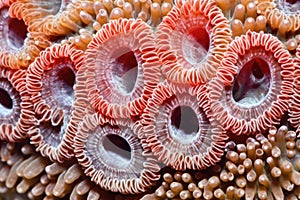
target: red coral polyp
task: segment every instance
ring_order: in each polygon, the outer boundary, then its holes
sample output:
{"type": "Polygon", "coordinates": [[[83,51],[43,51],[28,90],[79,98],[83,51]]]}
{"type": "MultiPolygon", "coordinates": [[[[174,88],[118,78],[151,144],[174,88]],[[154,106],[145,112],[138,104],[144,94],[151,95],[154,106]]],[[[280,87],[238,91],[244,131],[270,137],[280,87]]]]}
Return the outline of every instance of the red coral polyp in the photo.
{"type": "Polygon", "coordinates": [[[95,36],[89,45],[85,54],[86,62],[82,69],[85,73],[86,80],[85,84],[87,89],[88,95],[95,109],[106,116],[114,118],[123,118],[140,115],[146,105],[146,102],[156,85],[158,84],[160,76],[159,61],[156,54],[154,36],[149,26],[144,22],[140,20],[123,19],[109,21],[95,36]]]}
{"type": "Polygon", "coordinates": [[[261,133],[273,125],[279,122],[283,114],[288,109],[290,96],[291,96],[293,87],[294,62],[289,53],[283,46],[279,40],[269,34],[264,34],[263,32],[257,33],[249,31],[247,34],[237,38],[231,43],[218,71],[216,78],[210,82],[208,88],[210,92],[210,98],[212,102],[211,108],[215,119],[220,122],[225,129],[229,130],[238,135],[242,134],[261,133]]]}
{"type": "Polygon", "coordinates": [[[227,47],[231,40],[231,33],[228,20],[223,15],[221,10],[217,7],[213,1],[199,0],[191,0],[179,3],[175,6],[173,8],[158,27],[157,35],[156,39],[158,47],[158,55],[163,65],[162,70],[163,74],[167,80],[179,83],[187,83],[194,84],[205,83],[213,77],[227,49],[227,47]]]}
{"type": "Polygon", "coordinates": [[[37,150],[40,151],[43,156],[47,156],[54,161],[62,161],[68,158],[72,155],[71,141],[74,139],[68,137],[67,131],[69,131],[68,126],[70,123],[72,111],[75,109],[73,105],[75,100],[73,86],[75,84],[76,74],[77,71],[83,62],[83,52],[75,49],[69,46],[54,45],[39,54],[41,55],[29,67],[26,81],[28,90],[38,123],[38,127],[32,129],[29,133],[31,143],[37,146],[37,150]]]}
{"type": "Polygon", "coordinates": [[[148,101],[148,105],[143,114],[140,123],[143,128],[139,128],[138,135],[140,138],[144,138],[145,145],[149,147],[158,160],[169,166],[178,170],[183,170],[190,169],[197,170],[204,169],[218,162],[223,154],[227,138],[222,128],[214,121],[210,120],[211,115],[209,105],[209,100],[207,97],[207,89],[203,86],[199,86],[192,88],[186,85],[172,84],[165,82],[155,89],[153,95],[148,101]]]}

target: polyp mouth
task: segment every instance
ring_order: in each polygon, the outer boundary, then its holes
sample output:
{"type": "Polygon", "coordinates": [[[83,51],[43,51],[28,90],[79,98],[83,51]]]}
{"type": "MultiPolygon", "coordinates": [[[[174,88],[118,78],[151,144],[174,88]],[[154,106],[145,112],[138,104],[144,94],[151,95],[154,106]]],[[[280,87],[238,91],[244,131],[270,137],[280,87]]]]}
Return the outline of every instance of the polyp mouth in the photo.
{"type": "MultiPolygon", "coordinates": [[[[23,20],[17,20],[19,19],[9,17],[8,9],[4,8],[3,8],[1,9],[0,10],[0,20],[4,20],[0,23],[4,25],[4,26],[0,28],[2,33],[2,37],[6,40],[6,44],[8,49],[20,49],[24,44],[24,42],[27,36],[27,27],[24,22],[23,20]]],[[[4,48],[5,50],[5,47],[1,47],[4,48]]]]}
{"type": "Polygon", "coordinates": [[[255,57],[243,65],[241,69],[237,75],[233,86],[232,93],[232,97],[234,101],[242,107],[250,108],[260,104],[266,97],[268,93],[270,88],[271,74],[270,69],[268,64],[263,58],[255,57]]]}
{"type": "Polygon", "coordinates": [[[116,83],[114,84],[117,88],[118,91],[123,94],[127,94],[131,93],[134,89],[136,83],[138,72],[138,63],[136,58],[134,52],[128,49],[120,49],[122,50],[118,50],[118,52],[114,52],[116,58],[111,64],[112,75],[114,80],[116,83]]]}
{"type": "Polygon", "coordinates": [[[131,150],[130,146],[126,140],[122,137],[117,135],[109,134],[104,137],[103,142],[102,144],[104,149],[106,152],[105,153],[107,156],[106,162],[107,162],[111,165],[115,166],[116,167],[120,167],[124,166],[125,167],[129,165],[131,161],[131,150]]]}
{"type": "Polygon", "coordinates": [[[204,28],[196,28],[192,30],[191,30],[188,35],[183,36],[182,45],[182,52],[184,56],[184,57],[189,63],[194,64],[200,63],[200,62],[204,60],[209,50],[210,44],[210,38],[208,33],[206,29],[204,28]]]}
{"type": "Polygon", "coordinates": [[[172,131],[170,131],[172,138],[182,143],[189,143],[193,141],[193,140],[196,136],[199,130],[199,125],[198,118],[194,110],[189,106],[178,106],[172,111],[171,116],[171,127],[172,131]]]}
{"type": "MultiPolygon", "coordinates": [[[[8,92],[2,88],[0,88],[0,94],[1,98],[0,99],[0,103],[1,107],[5,108],[3,109],[11,110],[13,107],[13,102],[8,92]]],[[[2,112],[2,109],[0,109],[0,112],[2,112]]]]}

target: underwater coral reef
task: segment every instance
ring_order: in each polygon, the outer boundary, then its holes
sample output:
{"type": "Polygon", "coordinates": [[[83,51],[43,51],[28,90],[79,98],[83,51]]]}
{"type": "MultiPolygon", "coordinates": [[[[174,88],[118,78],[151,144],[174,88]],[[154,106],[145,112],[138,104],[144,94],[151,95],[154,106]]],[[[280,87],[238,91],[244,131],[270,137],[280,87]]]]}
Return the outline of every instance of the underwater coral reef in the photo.
{"type": "Polygon", "coordinates": [[[300,9],[300,1],[294,0],[57,0],[50,1],[37,0],[0,0],[0,199],[47,199],[130,200],[200,199],[291,200],[300,199],[300,9]]]}

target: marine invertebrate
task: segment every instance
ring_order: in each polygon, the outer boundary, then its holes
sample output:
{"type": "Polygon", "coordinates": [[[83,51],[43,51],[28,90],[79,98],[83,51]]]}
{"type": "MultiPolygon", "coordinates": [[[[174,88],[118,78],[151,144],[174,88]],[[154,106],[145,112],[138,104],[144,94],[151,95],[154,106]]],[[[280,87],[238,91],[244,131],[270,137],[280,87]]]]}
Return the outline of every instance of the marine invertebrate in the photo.
{"type": "Polygon", "coordinates": [[[299,46],[296,51],[296,54],[294,58],[295,67],[294,78],[295,76],[294,82],[293,93],[292,97],[290,101],[289,112],[289,121],[292,126],[299,129],[300,125],[300,112],[299,108],[300,88],[299,77],[300,79],[300,46],[299,46]]]}
{"type": "Polygon", "coordinates": [[[69,44],[72,46],[73,46],[78,49],[85,50],[86,50],[88,45],[92,40],[93,36],[92,37],[92,33],[85,29],[80,29],[78,32],[79,34],[75,36],[72,36],[67,39],[69,40],[65,42],[69,44]]]}
{"type": "Polygon", "coordinates": [[[259,15],[258,17],[257,11],[257,7],[255,3],[250,1],[246,2],[242,3],[240,3],[235,6],[232,18],[231,25],[233,37],[239,36],[246,33],[249,30],[258,32],[262,31],[266,32],[267,30],[267,20],[265,16],[263,15],[259,15]]]}
{"type": "Polygon", "coordinates": [[[269,0],[270,4],[260,4],[267,0],[242,0],[237,2],[233,0],[180,0],[175,3],[171,0],[99,0],[95,1],[85,0],[44,2],[29,0],[2,0],[0,6],[5,16],[3,32],[3,44],[0,57],[0,198],[12,198],[10,194],[18,193],[20,198],[39,199],[140,199],[144,192],[157,191],[142,199],[202,199],[258,199],[279,198],[294,199],[300,196],[299,177],[299,157],[300,144],[294,137],[300,132],[298,106],[298,77],[298,65],[295,70],[291,55],[269,35],[251,33],[246,30],[276,32],[292,55],[296,52],[295,65],[299,60],[299,50],[295,50],[300,40],[291,26],[298,27],[298,19],[293,20],[285,14],[270,14],[274,8],[286,5],[284,1],[269,0]],[[177,36],[177,31],[161,33],[157,40],[153,39],[162,18],[168,14],[162,26],[168,22],[175,31],[181,27],[187,28],[177,36]],[[13,112],[16,118],[7,115],[2,106],[11,107],[11,99],[16,99],[21,111],[13,112]],[[285,124],[286,111],[289,111],[288,120],[297,132],[287,131],[286,126],[276,130],[272,125],[285,124]],[[173,54],[164,54],[161,47],[167,47],[171,39],[171,48],[178,48],[173,54]],[[243,135],[246,143],[239,144],[239,139],[235,134],[256,134],[255,138],[243,135]],[[16,27],[24,20],[23,35],[20,40],[16,27]],[[219,45],[218,53],[212,61],[210,54],[215,45],[219,45]],[[166,80],[159,87],[161,63],[166,80]],[[160,170],[159,161],[169,164],[167,168],[160,170]],[[87,167],[87,164],[102,163],[98,168],[87,167]],[[178,67],[166,72],[167,67],[176,63],[178,67]],[[56,56],[65,51],[65,56],[57,58],[51,54],[52,49],[56,56]],[[161,186],[154,185],[164,173],[161,186]],[[271,23],[275,24],[280,21],[278,28],[268,27],[271,23]],[[267,138],[261,135],[266,129],[270,132],[267,138]],[[93,64],[95,68],[84,66],[84,58],[88,64],[93,64]],[[129,163],[133,165],[126,172],[124,166],[129,163]],[[184,43],[175,44],[180,35],[184,43]],[[171,147],[166,151],[158,152],[165,146],[171,147]],[[114,166],[114,172],[110,173],[108,165],[114,166]],[[235,142],[229,142],[225,148],[225,141],[229,138],[235,142]],[[228,21],[224,17],[216,5],[222,9],[228,21]],[[169,20],[177,17],[179,24],[169,20]],[[189,43],[199,48],[189,49],[189,43]],[[212,39],[215,31],[220,37],[212,39]],[[208,48],[208,53],[202,50],[203,45],[208,48]],[[241,47],[242,51],[232,51],[237,47],[241,47]],[[27,71],[10,69],[28,68],[27,71]],[[40,50],[53,46],[40,54],[40,50]],[[226,156],[220,161],[225,149],[226,156]],[[222,125],[229,131],[226,135],[222,125]],[[164,62],[159,61],[159,56],[164,58],[164,62]],[[239,114],[240,106],[245,110],[239,114]],[[27,74],[28,87],[24,78],[27,74]],[[173,5],[177,7],[169,13],[173,5]],[[261,100],[257,93],[263,94],[261,100]],[[19,119],[23,126],[18,126],[19,119]],[[198,35],[206,35],[203,39],[198,35]],[[61,41],[61,45],[53,44],[61,41]],[[235,36],[247,33],[241,37],[235,36]],[[84,56],[82,52],[88,49],[84,56]],[[247,38],[246,42],[240,38],[247,38]]]}
{"type": "Polygon", "coordinates": [[[289,131],[286,126],[282,126],[278,129],[271,127],[267,138],[260,134],[255,137],[257,138],[249,138],[246,143],[246,145],[242,144],[238,144],[227,152],[226,158],[228,159],[225,164],[226,168],[223,174],[230,173],[235,177],[235,184],[237,187],[245,189],[245,198],[254,199],[254,198],[267,199],[274,197],[274,199],[283,199],[286,195],[290,198],[299,197],[299,184],[300,176],[298,162],[298,152],[299,150],[298,145],[299,141],[296,140],[296,133],[293,131],[289,131]]]}
{"type": "Polygon", "coordinates": [[[210,94],[209,96],[212,102],[211,107],[214,118],[221,123],[224,128],[231,131],[235,134],[251,134],[262,132],[278,122],[283,114],[288,109],[288,105],[292,89],[294,65],[293,61],[288,51],[286,51],[280,41],[276,38],[268,34],[249,32],[247,34],[237,38],[231,43],[218,71],[217,78],[211,81],[208,87],[210,94]]]}
{"type": "MultiPolygon", "coordinates": [[[[18,180],[18,176],[16,172],[17,169],[19,165],[23,160],[22,156],[20,156],[20,152],[16,151],[16,147],[15,143],[6,143],[2,141],[1,142],[1,152],[0,156],[1,158],[1,162],[0,167],[1,165],[0,174],[0,179],[1,191],[0,193],[9,193],[11,189],[12,190],[14,189],[18,189],[14,188],[17,184],[18,180]]],[[[23,197],[23,199],[25,195],[23,195],[20,194],[15,196],[19,196],[19,198],[23,197]]],[[[14,191],[15,195],[19,191],[14,191]]],[[[20,186],[21,188],[21,183],[20,186]]]]}
{"type": "Polygon", "coordinates": [[[71,142],[73,138],[68,138],[66,133],[67,127],[70,121],[74,99],[74,94],[73,87],[75,80],[76,72],[83,62],[83,52],[67,46],[53,45],[42,52],[40,56],[29,67],[26,80],[31,103],[33,105],[37,120],[38,120],[38,127],[33,127],[28,134],[31,140],[31,143],[37,146],[37,150],[40,151],[43,156],[47,156],[53,161],[57,161],[62,162],[63,159],[69,158],[72,153],[71,142]]]}
{"type": "Polygon", "coordinates": [[[267,138],[260,133],[254,138],[248,138],[245,144],[230,142],[228,144],[225,163],[217,166],[212,170],[204,172],[185,172],[165,173],[163,176],[163,181],[160,187],[154,193],[153,198],[163,199],[167,198],[172,199],[178,198],[183,199],[201,198],[206,199],[283,199],[286,197],[292,199],[299,196],[300,173],[299,172],[299,159],[298,155],[299,149],[299,142],[296,138],[296,132],[288,130],[286,126],[282,126],[278,129],[271,127],[267,138]]]}
{"type": "Polygon", "coordinates": [[[204,87],[191,88],[187,85],[175,85],[165,82],[155,89],[152,96],[148,101],[148,105],[143,114],[141,121],[143,128],[139,130],[138,134],[140,138],[146,138],[143,142],[150,148],[159,161],[178,170],[192,169],[197,170],[204,169],[218,162],[223,154],[227,137],[224,133],[223,129],[210,119],[210,114],[209,101],[206,95],[207,91],[204,87]]]}
{"type": "Polygon", "coordinates": [[[141,20],[125,19],[120,19],[111,21],[100,30],[93,39],[85,53],[86,63],[82,68],[85,72],[85,83],[88,94],[94,108],[98,111],[109,117],[116,118],[122,118],[136,116],[142,112],[146,105],[147,100],[158,83],[160,77],[159,62],[156,53],[154,39],[150,27],[141,20]]]}
{"type": "Polygon", "coordinates": [[[278,30],[278,36],[284,39],[288,36],[289,33],[295,34],[300,28],[300,22],[299,24],[300,17],[300,13],[298,9],[300,4],[298,1],[280,0],[272,1],[274,0],[265,0],[261,1],[257,1],[257,6],[259,10],[258,12],[266,16],[268,22],[270,26],[273,30],[278,30]]]}
{"type": "Polygon", "coordinates": [[[148,0],[142,1],[137,0],[131,1],[118,0],[116,1],[109,0],[105,1],[96,1],[93,5],[94,12],[96,19],[93,23],[93,28],[96,30],[100,30],[102,26],[110,20],[122,18],[128,18],[140,19],[149,24],[150,26],[155,27],[160,23],[162,19],[171,9],[173,5],[173,2],[169,0],[149,1],[148,0]]]}
{"type": "Polygon", "coordinates": [[[100,196],[104,198],[113,196],[113,194],[103,191],[102,191],[86,177],[80,167],[75,161],[71,161],[64,163],[54,163],[35,152],[35,147],[31,145],[22,143],[7,143],[1,142],[0,181],[0,196],[7,198],[14,193],[18,197],[23,199],[60,198],[69,198],[100,199],[100,196]]]}
{"type": "Polygon", "coordinates": [[[78,34],[68,38],[68,43],[69,43],[80,49],[85,50],[87,49],[87,46],[92,39],[92,35],[95,31],[99,31],[103,25],[107,23],[111,20],[116,20],[120,18],[127,18],[140,19],[144,21],[148,24],[155,29],[160,22],[163,16],[164,16],[171,10],[172,6],[171,2],[165,1],[159,1],[155,2],[147,1],[128,1],[126,2],[123,0],[112,1],[108,0],[109,1],[80,1],[80,8],[81,10],[79,15],[81,19],[85,26],[78,30],[78,34]]]}
{"type": "Polygon", "coordinates": [[[8,7],[4,7],[0,7],[0,36],[1,34],[0,41],[1,45],[0,52],[0,64],[2,67],[6,67],[14,69],[27,68],[28,66],[38,55],[41,50],[51,45],[50,43],[45,35],[41,33],[34,33],[36,32],[27,33],[27,27],[22,20],[19,20],[10,15],[8,11],[8,7]]]}
{"type": "Polygon", "coordinates": [[[23,19],[28,28],[29,32],[42,32],[47,35],[55,36],[68,34],[72,31],[76,32],[79,30],[81,21],[80,16],[80,1],[62,1],[58,0],[49,2],[44,2],[32,0],[26,0],[22,1],[17,1],[13,3],[10,7],[10,14],[20,20],[23,19]]]}
{"type": "MultiPolygon", "coordinates": [[[[204,171],[190,171],[192,170],[184,171],[178,171],[168,170],[163,172],[162,181],[155,191],[152,193],[144,195],[143,200],[158,199],[156,200],[165,199],[222,199],[222,195],[218,195],[222,192],[220,188],[222,183],[218,176],[220,174],[222,167],[218,164],[210,167],[205,170],[205,174],[204,171]],[[213,193],[216,189],[215,197],[213,193]]],[[[233,191],[228,191],[228,199],[234,199],[230,195],[233,191]]]]}
{"type": "Polygon", "coordinates": [[[163,74],[167,80],[174,82],[195,84],[204,83],[211,79],[214,76],[219,64],[223,57],[228,45],[231,40],[231,33],[228,20],[223,15],[220,9],[215,5],[214,1],[195,0],[197,1],[188,0],[181,3],[177,3],[164,19],[158,27],[156,40],[158,47],[158,54],[163,65],[162,70],[163,74]]]}
{"type": "Polygon", "coordinates": [[[262,8],[257,5],[259,1],[243,0],[239,1],[231,0],[216,0],[217,5],[221,8],[225,16],[226,16],[230,23],[233,38],[234,38],[243,34],[250,30],[250,31],[254,31],[258,32],[262,31],[266,32],[268,31],[268,27],[267,20],[265,15],[259,15],[261,14],[261,10],[262,8]]]}
{"type": "Polygon", "coordinates": [[[294,52],[298,46],[299,45],[297,39],[296,38],[292,38],[288,40],[287,40],[285,44],[288,51],[289,50],[290,52],[294,52]]]}
{"type": "Polygon", "coordinates": [[[28,102],[29,95],[26,91],[26,84],[25,80],[26,76],[26,72],[23,70],[14,70],[2,68],[0,67],[0,122],[0,136],[1,140],[15,142],[26,138],[27,131],[34,125],[31,116],[33,112],[32,107],[28,102]]]}
{"type": "Polygon", "coordinates": [[[136,128],[134,124],[129,120],[115,122],[114,120],[108,119],[98,114],[84,116],[85,117],[74,139],[74,151],[79,163],[84,169],[85,174],[90,177],[92,181],[99,185],[104,189],[125,194],[131,194],[144,192],[148,188],[154,184],[160,177],[159,172],[160,169],[156,161],[152,156],[151,152],[148,147],[144,147],[134,132],[136,128]]]}
{"type": "Polygon", "coordinates": [[[5,7],[9,7],[15,0],[3,0],[1,1],[0,2],[0,6],[1,8],[5,7]]]}

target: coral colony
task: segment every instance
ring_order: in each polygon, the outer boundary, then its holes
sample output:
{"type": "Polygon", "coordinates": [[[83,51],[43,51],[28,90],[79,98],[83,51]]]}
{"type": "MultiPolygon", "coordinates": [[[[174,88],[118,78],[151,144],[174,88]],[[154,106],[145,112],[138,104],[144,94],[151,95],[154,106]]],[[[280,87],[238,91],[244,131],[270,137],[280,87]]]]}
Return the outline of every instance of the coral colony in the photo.
{"type": "Polygon", "coordinates": [[[0,199],[70,199],[107,200],[226,199],[297,200],[300,196],[300,0],[52,0],[0,0],[0,199]]]}

